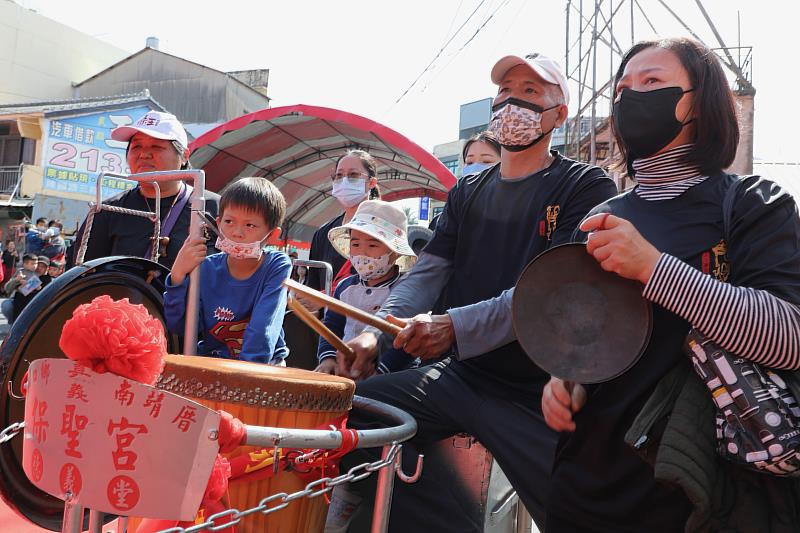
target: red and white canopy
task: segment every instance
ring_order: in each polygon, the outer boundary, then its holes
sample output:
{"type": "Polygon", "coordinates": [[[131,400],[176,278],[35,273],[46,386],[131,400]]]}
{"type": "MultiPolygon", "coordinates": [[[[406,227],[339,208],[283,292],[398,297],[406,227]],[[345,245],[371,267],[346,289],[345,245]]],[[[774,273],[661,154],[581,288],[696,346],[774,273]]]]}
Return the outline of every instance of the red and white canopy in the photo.
{"type": "Polygon", "coordinates": [[[293,105],[254,112],[234,119],[200,136],[190,146],[192,153],[190,160],[194,168],[206,170],[206,188],[218,192],[228,183],[241,177],[254,176],[267,177],[280,189],[286,199],[288,206],[283,238],[308,241],[316,229],[342,211],[331,195],[331,177],[335,170],[336,159],[350,148],[367,150],[378,162],[378,180],[382,198],[387,201],[426,196],[445,201],[448,190],[456,183],[455,177],[438,159],[406,137],[387,127],[366,118],[335,109],[303,105],[293,105]]]}

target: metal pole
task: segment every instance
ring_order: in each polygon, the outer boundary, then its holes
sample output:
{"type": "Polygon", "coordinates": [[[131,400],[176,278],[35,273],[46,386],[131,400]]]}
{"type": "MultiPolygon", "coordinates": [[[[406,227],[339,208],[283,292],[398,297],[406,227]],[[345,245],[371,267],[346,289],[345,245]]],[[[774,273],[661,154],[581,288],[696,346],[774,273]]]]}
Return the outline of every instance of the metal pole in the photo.
{"type": "MultiPolygon", "coordinates": [[[[613,110],[613,106],[615,93],[615,89],[613,82],[609,91],[609,98],[608,107],[606,115],[607,119],[606,128],[608,136],[608,146],[606,158],[607,163],[606,168],[608,169],[614,160],[614,136],[612,133],[612,127],[611,118],[613,110]]],[[[613,81],[615,75],[614,64],[614,53],[609,53],[609,75],[613,81]]],[[[610,0],[610,8],[609,31],[613,39],[613,19],[614,15],[613,6],[613,0],[610,0]]],[[[622,4],[621,0],[618,10],[622,4]]]]}
{"type": "Polygon", "coordinates": [[[7,206],[10,206],[13,200],[13,199],[19,188],[23,177],[25,163],[20,163],[18,170],[17,180],[13,189],[6,203],[7,206]]]}
{"type": "Polygon", "coordinates": [[[629,0],[630,8],[630,28],[631,42],[630,41],[631,48],[634,44],[634,40],[635,38],[634,31],[634,0],[629,0]]]}
{"type": "Polygon", "coordinates": [[[89,526],[88,533],[102,533],[104,513],[91,508],[89,516],[89,526]]]}
{"type": "MultiPolygon", "coordinates": [[[[188,293],[184,337],[184,355],[196,355],[196,341],[198,328],[199,312],[200,270],[198,266],[190,274],[190,285],[188,293]]],[[[195,238],[202,238],[202,227],[197,212],[201,215],[205,212],[205,200],[204,196],[205,186],[205,180],[204,171],[200,170],[194,178],[193,185],[189,236],[195,238]]]]}
{"type": "Polygon", "coordinates": [[[161,214],[161,199],[160,186],[158,182],[154,182],[152,183],[155,193],[155,205],[154,228],[153,241],[151,246],[150,259],[155,262],[158,262],[159,258],[160,248],[161,214]]]}
{"type": "MultiPolygon", "coordinates": [[[[205,210],[205,174],[203,170],[192,170],[158,171],[133,174],[127,178],[135,181],[156,183],[187,179],[192,179],[193,189],[191,195],[191,211],[189,237],[202,238],[202,230],[201,219],[195,213],[202,214],[205,210]]],[[[187,300],[184,335],[184,355],[195,355],[198,324],[199,295],[200,275],[198,267],[190,275],[190,283],[187,300]]],[[[153,258],[156,262],[158,257],[153,258]]]]}
{"type": "MultiPolygon", "coordinates": [[[[571,0],[567,0],[566,11],[566,28],[565,51],[565,71],[569,76],[570,69],[569,71],[570,42],[569,38],[570,32],[570,22],[571,0]]],[[[569,112],[567,118],[564,123],[564,155],[569,158],[569,147],[570,119],[569,112]]]]}
{"type": "MultiPolygon", "coordinates": [[[[583,32],[581,32],[579,36],[578,56],[579,60],[578,69],[578,82],[579,86],[578,95],[578,112],[575,117],[576,121],[575,159],[580,161],[581,157],[582,116],[581,111],[583,99],[583,91],[584,81],[582,73],[582,65],[579,63],[583,61],[583,56],[582,52],[583,48],[583,32]]],[[[584,0],[580,0],[579,9],[579,20],[583,21],[583,4],[584,0]]],[[[583,24],[580,21],[579,26],[583,24]]]]}
{"type": "MultiPolygon", "coordinates": [[[[737,50],[738,60],[737,65],[741,71],[742,70],[741,49],[741,29],[740,12],[741,11],[737,10],[737,50]]],[[[741,87],[741,85],[738,85],[737,88],[741,87]]]]}
{"type": "Polygon", "coordinates": [[[599,0],[595,0],[595,8],[593,16],[592,51],[592,96],[591,119],[590,142],[590,164],[595,165],[597,161],[596,156],[596,102],[597,98],[596,91],[597,63],[597,23],[599,8],[600,10],[599,0]]]}
{"type": "MultiPolygon", "coordinates": [[[[402,458],[402,449],[397,454],[393,465],[379,470],[372,524],[371,529],[371,533],[386,533],[388,530],[389,517],[391,508],[391,502],[395,475],[395,471],[402,458]]],[[[382,459],[386,460],[390,450],[390,445],[383,446],[382,459]]]]}
{"type": "Polygon", "coordinates": [[[83,517],[83,508],[80,504],[72,503],[70,495],[64,503],[64,512],[61,533],[82,533],[83,517]]]}
{"type": "Polygon", "coordinates": [[[313,260],[292,259],[292,266],[305,266],[309,268],[321,268],[325,270],[325,293],[333,297],[332,285],[333,273],[331,264],[326,262],[313,260]]]}
{"type": "MultiPolygon", "coordinates": [[[[378,429],[358,430],[358,449],[385,446],[387,442],[403,442],[410,439],[416,434],[417,424],[414,418],[407,413],[395,407],[373,400],[354,395],[353,402],[353,410],[363,411],[376,415],[379,419],[397,425],[378,429]]],[[[342,442],[342,436],[340,432],[335,430],[316,430],[281,428],[246,425],[246,445],[250,446],[269,447],[334,449],[340,447],[342,442]]]]}
{"type": "Polygon", "coordinates": [[[724,42],[713,21],[705,9],[701,0],[695,0],[697,5],[721,47],[721,49],[728,61],[723,61],[737,77],[737,81],[740,81],[741,88],[747,90],[753,90],[753,86],[746,78],[741,70],[740,66],[736,64],[729,50],[724,42]]]}
{"type": "Polygon", "coordinates": [[[532,518],[520,499],[517,503],[516,522],[515,533],[532,533],[532,518]]]}

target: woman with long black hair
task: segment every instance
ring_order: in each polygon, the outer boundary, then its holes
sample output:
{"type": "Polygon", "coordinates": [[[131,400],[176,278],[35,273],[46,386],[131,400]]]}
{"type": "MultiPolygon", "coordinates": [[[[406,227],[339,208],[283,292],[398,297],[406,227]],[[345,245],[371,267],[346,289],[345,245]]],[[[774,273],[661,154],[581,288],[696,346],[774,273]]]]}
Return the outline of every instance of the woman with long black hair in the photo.
{"type": "Polygon", "coordinates": [[[800,221],[794,199],[776,184],[756,177],[741,181],[723,170],[733,163],[739,138],[734,99],[715,53],[696,41],[681,38],[638,43],[625,55],[615,77],[614,133],[638,186],[594,209],[580,226],[588,251],[605,270],[642,283],[644,297],[654,303],[653,335],[640,361],[623,375],[605,384],[572,389],[554,377],[544,389],[542,404],[548,425],[562,433],[553,470],[547,533],[597,531],[796,531],[800,506],[799,482],[744,469],[716,454],[714,416],[706,418],[712,395],[694,372],[682,346],[691,327],[737,357],[775,369],[800,369],[800,221]],[[729,234],[723,223],[723,201],[734,186],[729,234]]]}

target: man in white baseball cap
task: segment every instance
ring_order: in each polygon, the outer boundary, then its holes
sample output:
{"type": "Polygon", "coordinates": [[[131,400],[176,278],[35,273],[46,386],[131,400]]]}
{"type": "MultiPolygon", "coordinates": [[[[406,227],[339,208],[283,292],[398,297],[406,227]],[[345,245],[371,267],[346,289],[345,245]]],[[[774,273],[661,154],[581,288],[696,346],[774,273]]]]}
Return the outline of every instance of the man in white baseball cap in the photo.
{"type": "Polygon", "coordinates": [[[569,92],[566,78],[559,64],[554,60],[548,57],[538,53],[530,53],[523,57],[512,55],[506,56],[497,61],[491,72],[491,80],[497,85],[501,84],[505,75],[510,69],[520,65],[526,65],[545,81],[551,84],[556,85],[560,88],[563,96],[565,105],[569,106],[569,92]]]}
{"type": "MultiPolygon", "coordinates": [[[[103,211],[95,213],[84,261],[114,255],[146,257],[170,267],[188,234],[191,213],[189,200],[190,189],[182,180],[159,182],[161,197],[161,216],[160,251],[158,259],[150,257],[152,246],[153,223],[145,218],[103,211]]],[[[149,111],[131,125],[116,127],[111,133],[111,139],[128,143],[126,158],[131,174],[147,172],[176,170],[188,168],[188,141],[186,131],[174,114],[158,111],[149,111]]],[[[136,187],[112,198],[103,203],[141,211],[155,212],[155,188],[152,184],[142,183],[136,187]]],[[[219,196],[206,191],[206,210],[215,217],[218,210],[219,196]]],[[[70,265],[74,264],[74,258],[84,230],[85,221],[76,235],[70,265]]]]}
{"type": "MultiPolygon", "coordinates": [[[[357,357],[350,363],[343,358],[344,373],[360,380],[378,355],[392,346],[427,361],[448,355],[441,364],[364,379],[357,384],[356,394],[400,407],[420,422],[417,434],[407,445],[412,448],[464,431],[473,435],[493,454],[541,530],[545,528],[550,474],[557,436],[544,422],[540,405],[548,375],[527,357],[515,337],[511,317],[512,290],[524,267],[539,254],[556,245],[570,242],[578,223],[596,205],[617,194],[616,187],[602,169],[564,157],[549,146],[553,130],[567,119],[568,92],[565,77],[554,61],[537,54],[501,57],[490,73],[498,87],[490,127],[501,144],[500,164],[462,180],[451,190],[432,239],[420,253],[415,266],[376,313],[380,316],[404,317],[405,326],[393,340],[370,326],[348,343],[357,357]],[[446,302],[445,314],[428,314],[442,294],[446,302]]],[[[419,482],[395,485],[389,531],[482,532],[463,509],[475,507],[467,501],[453,502],[450,488],[460,481],[447,479],[448,469],[427,459],[419,482]]],[[[362,429],[371,422],[354,411],[349,418],[350,427],[362,429]]],[[[359,451],[342,459],[343,470],[366,459],[359,451]]]]}

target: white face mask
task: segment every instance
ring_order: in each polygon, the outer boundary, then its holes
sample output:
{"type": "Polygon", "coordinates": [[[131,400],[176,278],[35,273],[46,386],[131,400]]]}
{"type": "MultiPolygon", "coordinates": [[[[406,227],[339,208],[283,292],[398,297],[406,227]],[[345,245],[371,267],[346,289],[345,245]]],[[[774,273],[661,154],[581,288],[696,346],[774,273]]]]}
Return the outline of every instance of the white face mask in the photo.
{"type": "Polygon", "coordinates": [[[263,247],[270,234],[269,234],[262,240],[250,243],[237,243],[226,237],[220,232],[215,244],[215,247],[222,252],[227,254],[235,259],[259,259],[263,251],[263,247]]]}
{"type": "Polygon", "coordinates": [[[350,261],[356,271],[363,280],[370,280],[382,277],[388,273],[395,264],[394,253],[390,252],[377,258],[374,258],[363,255],[350,256],[350,261]]]}
{"type": "Polygon", "coordinates": [[[334,180],[333,184],[332,193],[342,207],[346,209],[354,207],[367,197],[366,186],[366,180],[362,178],[352,179],[345,177],[334,180]]]}

